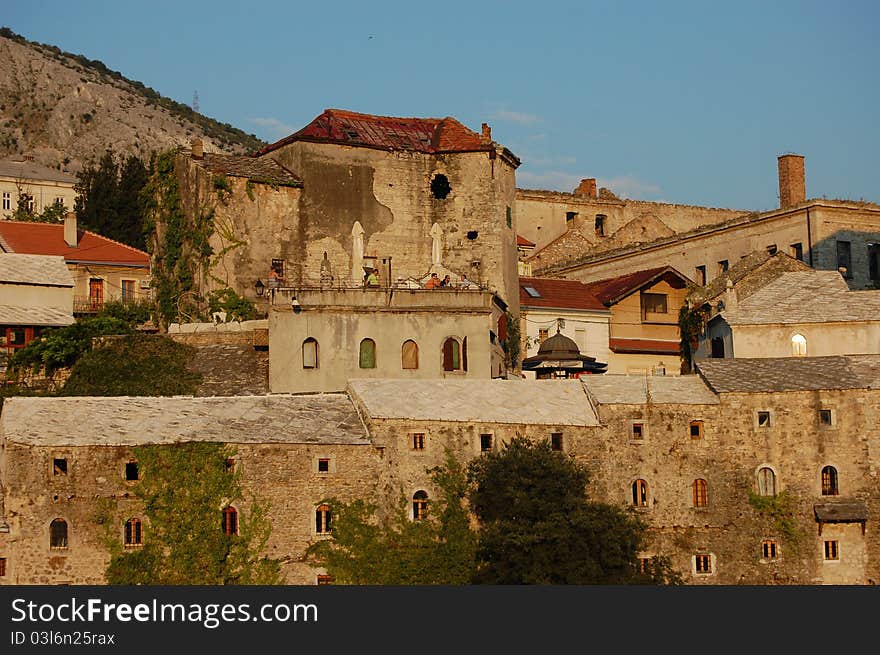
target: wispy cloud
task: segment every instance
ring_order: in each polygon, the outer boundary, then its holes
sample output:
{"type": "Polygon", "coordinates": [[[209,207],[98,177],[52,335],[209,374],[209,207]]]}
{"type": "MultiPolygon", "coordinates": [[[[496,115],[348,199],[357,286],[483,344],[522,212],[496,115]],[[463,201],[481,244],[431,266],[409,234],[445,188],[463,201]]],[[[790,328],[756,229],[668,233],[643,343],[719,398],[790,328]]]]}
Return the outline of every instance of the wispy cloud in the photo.
{"type": "Polygon", "coordinates": [[[521,188],[530,189],[545,189],[571,192],[577,186],[581,179],[578,175],[557,171],[531,172],[523,171],[517,173],[517,186],[521,188]]]}
{"type": "Polygon", "coordinates": [[[620,197],[626,198],[657,201],[662,191],[660,186],[649,182],[642,181],[631,175],[624,175],[605,179],[599,178],[597,182],[599,187],[606,187],[620,197]]]}
{"type": "Polygon", "coordinates": [[[278,119],[273,117],[256,117],[248,119],[250,122],[267,130],[270,136],[279,137],[286,136],[296,131],[294,127],[284,123],[278,119]]]}
{"type": "Polygon", "coordinates": [[[524,125],[529,125],[537,123],[541,121],[540,117],[532,114],[521,112],[505,110],[498,110],[489,115],[492,119],[504,122],[509,122],[524,125]]]}

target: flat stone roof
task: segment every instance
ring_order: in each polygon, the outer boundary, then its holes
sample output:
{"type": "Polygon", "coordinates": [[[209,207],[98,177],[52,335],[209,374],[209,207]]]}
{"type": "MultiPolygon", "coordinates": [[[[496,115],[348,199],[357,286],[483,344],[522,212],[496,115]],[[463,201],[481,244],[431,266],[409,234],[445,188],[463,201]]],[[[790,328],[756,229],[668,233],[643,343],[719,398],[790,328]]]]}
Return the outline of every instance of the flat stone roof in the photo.
{"type": "Polygon", "coordinates": [[[11,305],[0,304],[0,325],[25,326],[64,326],[71,325],[76,322],[70,309],[51,307],[11,305]]]}
{"type": "Polygon", "coordinates": [[[697,370],[716,393],[734,392],[774,392],[849,389],[880,389],[880,355],[854,355],[845,356],[771,358],[733,358],[701,360],[697,362],[697,370]]]}
{"type": "Polygon", "coordinates": [[[358,379],[349,381],[348,387],[354,399],[359,401],[369,416],[377,418],[463,422],[550,425],[599,426],[599,421],[591,406],[581,383],[576,380],[416,380],[358,379]]]}
{"type": "Polygon", "coordinates": [[[74,281],[63,256],[9,253],[0,251],[0,283],[22,284],[44,286],[74,287],[74,281]]]}
{"type": "Polygon", "coordinates": [[[584,376],[579,379],[597,404],[646,404],[650,402],[656,404],[719,404],[719,399],[698,375],[675,376],[654,376],[605,374],[593,376],[584,376]]]}
{"type": "Polygon", "coordinates": [[[303,395],[273,394],[257,396],[195,398],[186,396],[164,397],[14,397],[6,400],[0,415],[0,434],[6,441],[37,446],[129,446],[197,441],[214,441],[226,443],[283,444],[320,444],[367,445],[371,443],[365,428],[351,400],[344,394],[325,394],[303,395]]]}

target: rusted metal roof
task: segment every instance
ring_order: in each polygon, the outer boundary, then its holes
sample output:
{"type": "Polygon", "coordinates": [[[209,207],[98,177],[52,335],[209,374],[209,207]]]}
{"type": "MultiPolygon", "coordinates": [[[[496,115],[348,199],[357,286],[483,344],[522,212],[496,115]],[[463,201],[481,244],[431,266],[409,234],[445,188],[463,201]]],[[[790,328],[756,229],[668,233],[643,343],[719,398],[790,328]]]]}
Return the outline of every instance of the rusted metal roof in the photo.
{"type": "Polygon", "coordinates": [[[242,177],[257,183],[295,187],[302,187],[303,182],[297,175],[272,158],[260,158],[212,153],[204,153],[203,158],[193,158],[194,162],[217,175],[225,175],[235,177],[242,177]]]}
{"type": "Polygon", "coordinates": [[[586,283],[587,288],[606,306],[610,306],[642,288],[661,279],[665,281],[674,288],[685,288],[691,281],[673,267],[667,266],[644,270],[612,278],[586,283]]]}
{"type": "Polygon", "coordinates": [[[62,255],[67,263],[86,263],[129,266],[149,268],[149,255],[145,252],[86,230],[78,230],[78,244],[74,247],[68,246],[64,238],[64,225],[32,222],[0,221],[0,248],[7,252],[23,254],[62,255]]]}
{"type": "Polygon", "coordinates": [[[605,307],[585,285],[579,281],[528,277],[519,277],[520,305],[524,308],[551,308],[607,311],[605,307]],[[526,286],[541,295],[537,297],[526,291],[526,286]]]}
{"type": "Polygon", "coordinates": [[[328,109],[299,131],[254,153],[256,158],[296,141],[305,141],[331,143],[388,150],[406,150],[432,154],[450,152],[492,151],[495,147],[490,139],[484,139],[482,135],[469,129],[452,117],[438,118],[407,118],[371,115],[336,109],[328,109]]]}

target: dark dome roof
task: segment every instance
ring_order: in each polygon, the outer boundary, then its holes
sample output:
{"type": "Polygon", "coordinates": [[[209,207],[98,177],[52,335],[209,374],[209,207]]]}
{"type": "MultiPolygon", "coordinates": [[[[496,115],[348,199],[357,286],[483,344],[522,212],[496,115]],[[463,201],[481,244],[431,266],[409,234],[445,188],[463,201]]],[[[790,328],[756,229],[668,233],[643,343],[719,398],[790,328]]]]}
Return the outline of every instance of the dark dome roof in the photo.
{"type": "Polygon", "coordinates": [[[579,348],[574,340],[558,332],[557,334],[544,340],[544,342],[539,346],[538,355],[548,356],[557,359],[577,358],[580,354],[579,348]]]}
{"type": "Polygon", "coordinates": [[[522,369],[527,370],[548,370],[552,369],[579,372],[604,373],[607,367],[606,363],[597,362],[595,358],[581,354],[575,341],[557,331],[557,334],[544,340],[541,344],[537,355],[526,358],[522,361],[522,369]]]}

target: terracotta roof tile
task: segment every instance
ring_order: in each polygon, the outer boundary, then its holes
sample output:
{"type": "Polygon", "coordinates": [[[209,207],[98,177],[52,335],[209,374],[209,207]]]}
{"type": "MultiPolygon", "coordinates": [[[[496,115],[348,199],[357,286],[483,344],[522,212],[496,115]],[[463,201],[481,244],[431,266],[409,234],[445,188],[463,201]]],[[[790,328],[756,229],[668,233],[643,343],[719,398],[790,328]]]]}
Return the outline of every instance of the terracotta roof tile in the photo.
{"type": "Polygon", "coordinates": [[[404,150],[428,153],[488,151],[493,149],[494,145],[453,118],[407,118],[371,115],[336,109],[327,109],[305,127],[291,135],[256,152],[254,156],[259,157],[296,141],[322,142],[391,150],[404,150]]]}
{"type": "Polygon", "coordinates": [[[58,224],[6,221],[0,221],[0,247],[7,252],[25,254],[62,255],[68,263],[88,262],[88,263],[131,266],[148,268],[150,264],[148,253],[86,230],[78,230],[78,244],[75,248],[68,246],[64,239],[64,224],[58,224]]]}
{"type": "Polygon", "coordinates": [[[520,277],[519,282],[521,307],[538,308],[542,307],[590,310],[605,310],[606,308],[602,303],[584,284],[579,281],[556,279],[525,277],[520,277]],[[525,290],[526,286],[533,289],[541,295],[535,298],[525,290]]]}
{"type": "Polygon", "coordinates": [[[586,283],[587,288],[602,302],[607,306],[613,305],[618,301],[661,277],[675,288],[684,288],[690,280],[670,266],[644,270],[612,278],[586,283]]]}
{"type": "Polygon", "coordinates": [[[285,186],[302,187],[302,180],[291,171],[272,158],[260,158],[212,153],[205,153],[202,159],[193,158],[194,162],[215,174],[246,178],[255,182],[285,186]]]}
{"type": "Polygon", "coordinates": [[[518,234],[517,235],[517,246],[534,247],[536,244],[532,242],[518,234]]]}

